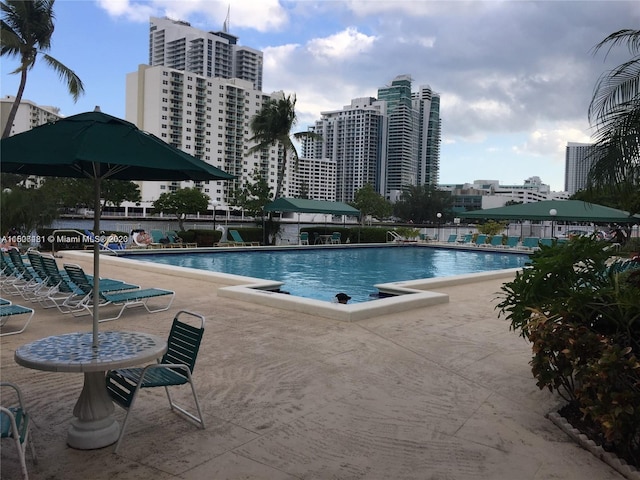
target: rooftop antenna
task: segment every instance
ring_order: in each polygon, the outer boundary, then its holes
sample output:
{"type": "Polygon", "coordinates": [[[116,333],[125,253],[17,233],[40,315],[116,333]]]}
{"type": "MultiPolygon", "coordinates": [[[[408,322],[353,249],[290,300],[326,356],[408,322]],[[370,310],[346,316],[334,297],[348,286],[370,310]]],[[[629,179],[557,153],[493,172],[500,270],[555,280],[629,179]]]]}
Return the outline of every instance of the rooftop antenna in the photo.
{"type": "Polygon", "coordinates": [[[229,4],[227,15],[223,24],[223,31],[224,33],[228,33],[229,31],[230,13],[230,6],[229,4]]]}

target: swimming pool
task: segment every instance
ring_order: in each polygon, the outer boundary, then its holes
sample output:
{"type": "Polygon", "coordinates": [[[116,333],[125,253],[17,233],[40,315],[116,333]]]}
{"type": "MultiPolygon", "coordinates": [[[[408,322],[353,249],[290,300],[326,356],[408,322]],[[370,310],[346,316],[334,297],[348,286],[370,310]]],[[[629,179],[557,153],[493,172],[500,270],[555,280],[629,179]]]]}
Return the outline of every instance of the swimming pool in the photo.
{"type": "Polygon", "coordinates": [[[375,284],[391,282],[458,275],[523,267],[528,259],[528,255],[496,252],[408,246],[390,246],[388,247],[332,248],[241,251],[195,253],[135,255],[137,260],[223,273],[227,273],[283,282],[281,289],[292,295],[325,301],[332,301],[337,292],[344,292],[352,297],[351,303],[365,302],[377,298],[375,284]]]}

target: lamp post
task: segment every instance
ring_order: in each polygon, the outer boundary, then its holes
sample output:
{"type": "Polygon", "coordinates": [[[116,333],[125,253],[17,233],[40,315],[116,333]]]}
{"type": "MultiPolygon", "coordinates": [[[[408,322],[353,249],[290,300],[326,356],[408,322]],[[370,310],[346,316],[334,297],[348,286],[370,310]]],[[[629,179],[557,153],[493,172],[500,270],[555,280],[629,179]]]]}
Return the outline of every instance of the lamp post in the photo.
{"type": "Polygon", "coordinates": [[[551,237],[554,238],[554,224],[555,218],[557,214],[558,213],[556,209],[553,208],[549,210],[549,213],[552,218],[552,233],[551,237]]]}
{"type": "Polygon", "coordinates": [[[438,220],[438,226],[437,233],[438,241],[441,241],[440,234],[440,229],[441,223],[442,213],[438,212],[436,215],[436,216],[438,220]]]}

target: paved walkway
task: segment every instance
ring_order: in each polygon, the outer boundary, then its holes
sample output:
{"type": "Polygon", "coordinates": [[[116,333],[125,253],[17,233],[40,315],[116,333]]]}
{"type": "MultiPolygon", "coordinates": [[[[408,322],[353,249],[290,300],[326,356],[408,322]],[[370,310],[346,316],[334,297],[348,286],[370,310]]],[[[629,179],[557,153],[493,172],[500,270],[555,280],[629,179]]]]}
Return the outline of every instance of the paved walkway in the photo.
{"type": "MultiPolygon", "coordinates": [[[[498,318],[494,306],[499,280],[448,288],[450,303],[350,324],[216,297],[215,284],[127,270],[114,265],[102,267],[101,275],[178,291],[171,311],[152,315],[138,309],[126,312],[121,319],[100,325],[103,330],[132,330],[167,335],[173,314],[181,308],[201,312],[207,316],[207,328],[195,376],[208,428],[200,430],[170,412],[163,391],[143,391],[118,456],[110,448],[83,452],[66,447],[66,433],[83,380],[80,374],[42,372],[18,366],[13,359],[14,350],[22,344],[52,334],[90,330],[90,318],[75,318],[39,308],[26,333],[1,338],[1,378],[21,384],[34,418],[33,434],[40,464],[28,464],[32,479],[54,480],[181,479],[258,479],[281,480],[306,479],[503,479],[507,480],[580,479],[622,479],[621,475],[577,445],[544,416],[559,405],[559,400],[537,389],[529,369],[530,345],[508,329],[507,321],[498,318]]],[[[11,444],[2,444],[1,479],[19,478],[19,467],[11,444]]],[[[176,395],[188,401],[188,387],[176,395]]],[[[90,261],[81,265],[91,272],[90,261]]],[[[115,409],[120,421],[124,411],[115,409]]]]}

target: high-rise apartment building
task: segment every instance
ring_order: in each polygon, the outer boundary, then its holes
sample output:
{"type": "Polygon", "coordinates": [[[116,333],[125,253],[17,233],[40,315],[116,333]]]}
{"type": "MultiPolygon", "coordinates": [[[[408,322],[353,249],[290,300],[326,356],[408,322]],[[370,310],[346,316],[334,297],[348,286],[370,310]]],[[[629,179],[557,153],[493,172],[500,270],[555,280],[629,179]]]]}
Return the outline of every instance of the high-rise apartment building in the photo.
{"type": "Polygon", "coordinates": [[[345,202],[353,201],[356,191],[369,183],[378,191],[384,191],[380,181],[383,176],[379,173],[385,170],[382,163],[385,158],[386,138],[386,105],[372,97],[364,97],[352,100],[350,105],[346,106],[341,110],[322,112],[322,118],[309,130],[322,136],[322,140],[303,140],[302,153],[305,158],[328,158],[335,162],[336,173],[335,182],[335,200],[345,202]]]}
{"type": "Polygon", "coordinates": [[[150,17],[149,66],[165,66],[180,70],[192,72],[206,77],[237,78],[251,82],[256,90],[262,90],[263,60],[263,54],[259,51],[248,47],[237,45],[238,37],[227,32],[226,23],[223,31],[209,32],[194,28],[188,22],[172,20],[167,18],[150,17]]]}
{"type": "MultiPolygon", "coordinates": [[[[260,111],[264,102],[269,96],[254,88],[251,82],[245,80],[208,77],[186,71],[160,66],[140,65],[138,71],[127,74],[126,91],[126,118],[142,129],[156,135],[166,142],[237,177],[231,181],[217,181],[195,184],[211,197],[213,204],[224,205],[229,203],[231,192],[251,179],[252,173],[257,169],[275,191],[279,161],[282,157],[279,147],[274,146],[267,152],[247,153],[254,144],[248,141],[252,136],[249,125],[250,119],[260,111]]],[[[141,182],[142,198],[146,201],[154,201],[161,193],[192,185],[191,182],[141,182]]],[[[287,196],[289,183],[286,178],[283,187],[283,196],[287,196]]]]}
{"type": "Polygon", "coordinates": [[[412,81],[410,76],[402,75],[395,78],[391,85],[379,89],[378,98],[366,97],[355,99],[341,110],[325,112],[310,130],[321,135],[322,139],[303,142],[303,155],[309,158],[330,158],[336,161],[336,200],[348,202],[354,200],[355,192],[367,184],[371,184],[377,192],[392,201],[398,201],[403,187],[408,185],[437,184],[439,171],[441,125],[440,116],[440,97],[427,86],[421,86],[418,92],[412,93],[412,81]]]}
{"type": "MultiPolygon", "coordinates": [[[[229,33],[226,21],[222,31],[213,32],[196,29],[186,22],[164,18],[150,17],[149,65],[140,65],[137,71],[127,75],[126,94],[126,118],[141,128],[154,134],[174,146],[235,176],[233,181],[197,183],[195,185],[210,196],[214,205],[226,205],[232,202],[232,192],[252,179],[253,172],[257,170],[275,191],[279,164],[283,155],[276,145],[267,152],[247,153],[253,145],[249,140],[253,135],[249,126],[250,119],[260,111],[265,100],[271,97],[262,92],[263,53],[257,50],[238,45],[238,37],[229,33]]],[[[194,186],[193,182],[140,182],[143,201],[152,202],[162,193],[180,188],[194,186]]],[[[292,176],[287,173],[283,183],[283,195],[287,195],[292,176]]]]}
{"type": "Polygon", "coordinates": [[[584,189],[587,185],[587,181],[590,169],[594,162],[594,144],[585,143],[568,142],[566,149],[565,164],[565,191],[572,195],[578,191],[584,189]]]}
{"type": "MultiPolygon", "coordinates": [[[[19,105],[12,127],[10,135],[12,135],[30,130],[35,127],[60,119],[61,117],[59,108],[50,106],[40,106],[29,100],[22,99],[19,105]]],[[[0,131],[4,131],[5,126],[7,122],[9,114],[16,97],[12,96],[5,96],[0,101],[0,131]]]]}

